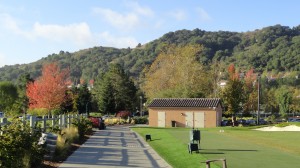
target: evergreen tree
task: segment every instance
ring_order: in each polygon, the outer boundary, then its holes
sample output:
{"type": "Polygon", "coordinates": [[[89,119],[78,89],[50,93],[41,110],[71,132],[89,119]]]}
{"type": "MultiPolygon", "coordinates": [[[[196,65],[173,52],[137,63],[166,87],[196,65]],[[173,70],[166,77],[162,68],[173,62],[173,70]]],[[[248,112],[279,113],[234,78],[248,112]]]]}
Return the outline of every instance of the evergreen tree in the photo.
{"type": "Polygon", "coordinates": [[[130,79],[128,75],[124,72],[123,68],[118,64],[112,64],[109,69],[102,77],[97,80],[96,79],[94,90],[98,105],[100,111],[104,113],[115,113],[122,110],[133,110],[136,98],[136,94],[137,90],[133,83],[130,79]]]}
{"type": "Polygon", "coordinates": [[[9,112],[12,108],[13,104],[14,104],[18,97],[17,87],[10,82],[8,82],[4,81],[6,82],[0,82],[0,111],[9,112]]]}
{"type": "Polygon", "coordinates": [[[17,87],[18,93],[18,99],[14,107],[15,112],[19,114],[20,113],[26,113],[26,111],[28,108],[29,99],[26,94],[27,83],[34,82],[34,80],[29,76],[31,75],[27,73],[23,73],[25,74],[20,75],[18,79],[18,83],[17,87]]]}
{"type": "Polygon", "coordinates": [[[89,112],[88,110],[90,109],[91,105],[91,94],[88,88],[86,83],[84,83],[78,90],[78,99],[76,104],[77,106],[78,111],[81,115],[81,113],[89,112]]]}
{"type": "Polygon", "coordinates": [[[287,118],[287,114],[289,111],[289,107],[292,101],[292,95],[288,88],[285,86],[283,86],[276,91],[276,96],[277,102],[279,106],[279,110],[281,117],[286,118],[287,118]]]}

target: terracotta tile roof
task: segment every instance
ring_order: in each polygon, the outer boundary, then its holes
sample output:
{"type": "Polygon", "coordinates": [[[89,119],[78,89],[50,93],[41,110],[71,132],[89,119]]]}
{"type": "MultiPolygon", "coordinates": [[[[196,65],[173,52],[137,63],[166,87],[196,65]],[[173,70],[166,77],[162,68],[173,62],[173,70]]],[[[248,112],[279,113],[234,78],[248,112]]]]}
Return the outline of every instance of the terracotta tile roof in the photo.
{"type": "Polygon", "coordinates": [[[147,106],[150,107],[217,107],[220,102],[220,98],[156,98],[147,106]]]}

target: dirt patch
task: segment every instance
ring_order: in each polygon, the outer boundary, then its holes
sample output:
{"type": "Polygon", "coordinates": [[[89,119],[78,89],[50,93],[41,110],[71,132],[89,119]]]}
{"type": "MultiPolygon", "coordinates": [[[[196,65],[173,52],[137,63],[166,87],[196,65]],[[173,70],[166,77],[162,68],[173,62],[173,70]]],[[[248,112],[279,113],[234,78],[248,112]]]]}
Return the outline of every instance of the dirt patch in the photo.
{"type": "Polygon", "coordinates": [[[254,130],[263,131],[300,131],[300,127],[293,125],[288,125],[290,126],[282,127],[277,127],[273,126],[265,127],[256,129],[254,130]]]}

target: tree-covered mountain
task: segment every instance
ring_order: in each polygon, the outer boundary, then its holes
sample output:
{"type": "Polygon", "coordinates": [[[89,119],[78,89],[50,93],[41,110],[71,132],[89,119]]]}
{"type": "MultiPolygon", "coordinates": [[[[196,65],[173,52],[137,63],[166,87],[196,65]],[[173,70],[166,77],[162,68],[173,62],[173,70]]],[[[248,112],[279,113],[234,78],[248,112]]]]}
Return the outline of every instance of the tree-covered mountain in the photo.
{"type": "Polygon", "coordinates": [[[222,68],[227,68],[230,63],[233,63],[242,70],[247,70],[251,67],[258,71],[274,71],[278,72],[283,71],[300,71],[300,25],[292,28],[286,26],[276,25],[257,30],[242,33],[236,32],[222,31],[214,32],[197,29],[191,30],[179,30],[174,32],[170,32],[164,35],[160,38],[143,45],[139,45],[135,48],[120,49],[109,47],[96,47],[85,49],[72,53],[62,51],[57,54],[52,54],[35,62],[28,64],[5,66],[0,69],[0,81],[16,81],[20,74],[29,73],[33,79],[41,75],[41,68],[44,63],[54,62],[58,62],[61,68],[70,68],[71,76],[73,82],[78,83],[82,79],[86,81],[96,78],[97,75],[107,71],[109,63],[118,63],[133,77],[138,78],[145,66],[150,65],[165,46],[169,44],[175,44],[180,46],[188,44],[202,44],[204,47],[204,51],[198,54],[198,60],[205,65],[209,65],[214,60],[220,61],[222,68]]]}

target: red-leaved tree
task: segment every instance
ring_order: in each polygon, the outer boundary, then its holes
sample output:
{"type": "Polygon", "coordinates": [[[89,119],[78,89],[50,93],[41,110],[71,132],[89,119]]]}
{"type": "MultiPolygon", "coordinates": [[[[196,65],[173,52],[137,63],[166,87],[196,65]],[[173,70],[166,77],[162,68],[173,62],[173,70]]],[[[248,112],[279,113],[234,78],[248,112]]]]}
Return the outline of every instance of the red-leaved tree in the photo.
{"type": "Polygon", "coordinates": [[[231,64],[228,69],[229,77],[229,78],[228,82],[225,87],[222,91],[222,96],[224,103],[225,107],[228,107],[225,109],[227,109],[225,113],[227,115],[231,115],[232,117],[233,124],[234,126],[235,120],[235,115],[242,110],[242,106],[241,106],[244,102],[244,92],[243,83],[239,78],[238,71],[237,73],[233,64],[231,64]]]}
{"type": "Polygon", "coordinates": [[[29,108],[45,108],[49,110],[50,111],[54,109],[58,109],[63,101],[64,101],[65,93],[67,89],[67,83],[69,76],[69,71],[68,69],[60,70],[60,69],[56,63],[49,63],[51,64],[44,65],[42,71],[42,76],[35,81],[28,84],[26,92],[29,99],[29,108]]]}
{"type": "Polygon", "coordinates": [[[256,80],[257,80],[257,76],[254,74],[254,70],[252,67],[246,74],[244,80],[245,100],[245,104],[244,102],[243,109],[244,115],[250,115],[250,112],[255,110],[256,107],[257,109],[257,95],[258,97],[257,90],[257,85],[258,87],[256,80]]]}
{"type": "Polygon", "coordinates": [[[228,71],[230,80],[237,80],[239,77],[238,71],[237,73],[234,65],[235,64],[230,64],[228,68],[228,71]]]}

